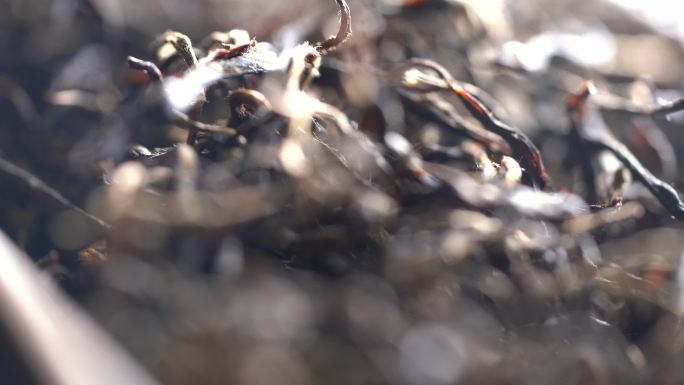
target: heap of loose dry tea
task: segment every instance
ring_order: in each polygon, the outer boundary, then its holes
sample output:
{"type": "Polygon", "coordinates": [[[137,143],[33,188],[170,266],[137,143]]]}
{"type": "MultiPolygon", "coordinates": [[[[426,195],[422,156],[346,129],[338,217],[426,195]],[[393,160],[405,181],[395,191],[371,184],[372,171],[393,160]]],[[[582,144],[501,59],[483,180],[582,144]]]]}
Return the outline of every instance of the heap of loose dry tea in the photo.
{"type": "MultiPolygon", "coordinates": [[[[30,103],[30,93],[12,82],[0,82],[13,112],[29,130],[0,139],[0,225],[157,379],[169,384],[325,384],[676,383],[681,380],[682,252],[681,227],[684,205],[671,182],[681,183],[677,155],[681,86],[661,71],[654,82],[631,73],[624,62],[593,64],[604,56],[586,53],[628,37],[613,24],[616,13],[594,9],[599,26],[560,3],[547,8],[549,13],[581,32],[571,34],[544,28],[528,1],[486,11],[474,1],[335,1],[340,16],[334,17],[327,3],[303,6],[297,19],[279,8],[270,21],[254,26],[258,34],[242,28],[216,31],[196,40],[181,32],[167,31],[143,44],[135,34],[129,52],[107,40],[75,56],[52,80],[46,113],[30,103]],[[106,56],[119,66],[119,84],[109,78],[106,56]]],[[[639,29],[634,19],[632,29],[666,46],[660,32],[639,29]]],[[[235,1],[233,12],[269,12],[235,1]]],[[[673,71],[684,79],[684,61],[680,59],[673,71]]]]}

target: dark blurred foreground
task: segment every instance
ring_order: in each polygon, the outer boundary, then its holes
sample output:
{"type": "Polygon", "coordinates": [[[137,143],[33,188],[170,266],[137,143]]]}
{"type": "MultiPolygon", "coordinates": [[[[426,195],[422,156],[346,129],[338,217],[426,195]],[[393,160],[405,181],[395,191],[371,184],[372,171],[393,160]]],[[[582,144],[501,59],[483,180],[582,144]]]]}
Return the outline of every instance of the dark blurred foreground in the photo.
{"type": "MultiPolygon", "coordinates": [[[[659,25],[656,11],[645,16],[603,1],[351,1],[353,37],[331,53],[316,44],[339,30],[335,1],[207,1],[9,0],[0,18],[0,229],[129,353],[122,353],[51,286],[43,287],[35,270],[0,270],[0,349],[3,383],[89,383],[93,369],[117,364],[124,383],[148,382],[139,365],[164,384],[682,384],[684,288],[682,221],[684,208],[673,188],[682,187],[683,121],[676,102],[683,92],[684,59],[678,26],[659,25]],[[128,55],[156,64],[164,80],[127,65],[128,55]],[[178,46],[183,40],[169,29],[190,36],[198,63],[188,63],[178,46]],[[70,346],[69,338],[82,327],[94,343],[70,346]],[[530,155],[537,146],[548,177],[548,186],[530,155]],[[411,58],[428,58],[444,67],[456,81],[451,82],[434,66],[411,58]],[[101,362],[75,359],[86,350],[101,362]],[[40,289],[17,292],[20,283],[40,289]],[[495,131],[502,125],[514,133],[495,131]]],[[[11,266],[24,257],[10,246],[1,247],[0,256],[11,266]]]]}

